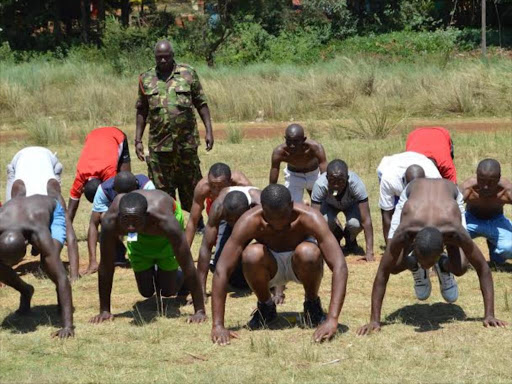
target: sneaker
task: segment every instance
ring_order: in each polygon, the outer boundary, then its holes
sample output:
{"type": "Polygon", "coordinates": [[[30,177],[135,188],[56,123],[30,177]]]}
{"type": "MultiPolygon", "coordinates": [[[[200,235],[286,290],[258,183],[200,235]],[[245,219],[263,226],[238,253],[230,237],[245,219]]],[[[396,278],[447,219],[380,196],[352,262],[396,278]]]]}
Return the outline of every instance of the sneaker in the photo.
{"type": "Polygon", "coordinates": [[[448,272],[442,272],[439,264],[442,259],[439,262],[435,263],[434,268],[438,276],[439,280],[441,293],[443,297],[446,302],[451,303],[455,302],[458,298],[459,294],[458,290],[458,286],[453,274],[448,272]]]}
{"type": "Polygon", "coordinates": [[[320,298],[318,297],[313,300],[304,300],[304,316],[306,324],[311,327],[316,327],[326,320],[326,316],[322,308],[320,298]]]}
{"type": "Polygon", "coordinates": [[[258,302],[256,310],[252,314],[251,320],[247,323],[247,327],[251,330],[261,329],[269,326],[273,322],[277,319],[276,305],[272,301],[272,304],[267,304],[258,302]]]}
{"type": "Polygon", "coordinates": [[[429,275],[429,271],[422,268],[419,265],[417,270],[412,272],[414,280],[414,288],[416,296],[419,300],[426,300],[430,296],[431,292],[431,284],[429,275]]]}

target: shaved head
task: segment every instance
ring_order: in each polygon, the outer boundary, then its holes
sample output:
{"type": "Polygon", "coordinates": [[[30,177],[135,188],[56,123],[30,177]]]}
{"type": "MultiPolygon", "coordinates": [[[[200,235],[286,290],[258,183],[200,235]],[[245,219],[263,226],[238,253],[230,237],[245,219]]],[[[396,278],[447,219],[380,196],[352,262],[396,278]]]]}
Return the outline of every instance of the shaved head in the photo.
{"type": "Polygon", "coordinates": [[[405,176],[406,184],[408,184],[412,181],[419,178],[425,178],[426,176],[423,168],[417,164],[413,164],[406,169],[405,176]]]}
{"type": "Polygon", "coordinates": [[[477,171],[478,174],[483,174],[483,175],[499,177],[501,176],[501,168],[500,164],[497,160],[489,158],[483,160],[478,164],[477,171]]]}
{"type": "Polygon", "coordinates": [[[155,54],[158,52],[173,52],[173,49],[171,43],[167,40],[161,40],[157,42],[154,49],[155,54]]]}
{"type": "Polygon", "coordinates": [[[302,126],[298,124],[290,124],[286,129],[285,133],[286,137],[293,138],[295,139],[304,138],[304,130],[302,126]]]}
{"type": "Polygon", "coordinates": [[[22,232],[10,230],[3,232],[0,236],[0,257],[2,261],[6,264],[11,266],[17,263],[25,256],[26,252],[26,242],[22,232]]]}

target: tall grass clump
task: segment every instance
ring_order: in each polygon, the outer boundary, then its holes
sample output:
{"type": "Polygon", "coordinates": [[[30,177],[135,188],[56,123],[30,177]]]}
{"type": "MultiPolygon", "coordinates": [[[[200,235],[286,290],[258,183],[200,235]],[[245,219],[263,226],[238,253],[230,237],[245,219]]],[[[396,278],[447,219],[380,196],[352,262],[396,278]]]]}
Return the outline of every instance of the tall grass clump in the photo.
{"type": "Polygon", "coordinates": [[[229,124],[227,131],[227,139],[228,143],[233,144],[241,144],[243,140],[244,136],[244,132],[242,128],[238,126],[230,125],[229,124]]]}
{"type": "Polygon", "coordinates": [[[383,139],[387,137],[398,128],[399,124],[404,120],[404,117],[398,119],[392,116],[390,109],[384,101],[379,103],[375,103],[365,116],[361,118],[354,118],[355,126],[347,127],[348,136],[352,138],[371,139],[383,139]]]}
{"type": "Polygon", "coordinates": [[[65,123],[60,121],[55,121],[49,118],[39,118],[28,121],[25,125],[26,129],[31,141],[35,144],[42,146],[63,144],[67,143],[69,137],[67,127],[65,123]]]}

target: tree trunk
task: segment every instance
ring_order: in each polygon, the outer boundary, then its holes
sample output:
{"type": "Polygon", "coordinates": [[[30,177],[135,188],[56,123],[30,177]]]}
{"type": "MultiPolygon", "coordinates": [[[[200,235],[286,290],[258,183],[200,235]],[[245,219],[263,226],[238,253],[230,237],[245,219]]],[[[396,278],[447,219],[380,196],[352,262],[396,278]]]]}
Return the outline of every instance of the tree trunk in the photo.
{"type": "Polygon", "coordinates": [[[482,56],[485,61],[487,53],[486,34],[486,0],[481,0],[481,39],[482,41],[481,46],[482,52],[482,56]]]}
{"type": "Polygon", "coordinates": [[[121,21],[123,26],[127,27],[129,24],[129,19],[131,8],[129,0],[122,0],[121,3],[121,21]]]}
{"type": "Polygon", "coordinates": [[[90,0],[81,0],[81,38],[83,43],[88,43],[89,41],[90,29],[90,0]]]}

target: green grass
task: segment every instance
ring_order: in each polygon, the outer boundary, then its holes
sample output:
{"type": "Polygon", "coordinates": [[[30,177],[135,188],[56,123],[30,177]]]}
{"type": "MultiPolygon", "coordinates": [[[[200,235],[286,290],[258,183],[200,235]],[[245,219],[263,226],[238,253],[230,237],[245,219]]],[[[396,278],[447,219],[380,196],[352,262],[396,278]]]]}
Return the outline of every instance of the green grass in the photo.
{"type": "MultiPolygon", "coordinates": [[[[414,298],[412,277],[407,272],[390,278],[382,315],[387,324],[380,333],[364,338],[356,337],[355,330],[369,320],[371,289],[378,263],[366,264],[354,256],[348,256],[349,276],[346,300],[340,318],[343,331],[333,342],[320,345],[311,344],[312,330],[292,326],[281,330],[240,331],[240,338],[227,347],[214,346],[209,339],[211,320],[201,325],[187,325],[184,319],[193,312],[191,307],[178,307],[166,299],[163,309],[159,309],[154,299],[144,300],[138,293],[132,271],[117,269],[112,296],[112,311],[117,315],[114,322],[97,326],[89,325],[87,320],[98,312],[97,275],[84,277],[73,286],[76,338],[64,341],[51,339],[50,334],[60,321],[57,313],[54,285],[38,273],[29,272],[22,277],[36,288],[33,302],[35,314],[25,319],[13,314],[20,298],[11,288],[0,288],[0,382],[80,383],[91,382],[114,383],[181,382],[206,383],[316,383],[320,382],[433,383],[510,383],[512,379],[512,333],[511,329],[485,329],[482,325],[483,305],[476,273],[472,270],[458,280],[461,296],[455,305],[443,304],[435,276],[431,298],[421,304],[414,298]]],[[[381,140],[351,139],[334,135],[328,126],[312,120],[305,125],[307,135],[315,124],[315,136],[324,144],[329,159],[342,158],[364,181],[368,190],[375,234],[375,253],[380,256],[382,249],[381,221],[378,206],[378,185],[375,170],[382,156],[403,151],[406,131],[381,140]]],[[[271,151],[283,139],[279,138],[259,140],[245,138],[242,145],[217,140],[213,150],[207,154],[202,147],[200,155],[203,174],[214,162],[223,161],[244,172],[259,188],[267,184],[271,151]]],[[[510,147],[512,131],[468,133],[454,130],[455,159],[460,181],[472,175],[479,160],[486,156],[501,160],[504,176],[511,177],[510,147]]],[[[497,317],[512,323],[512,313],[509,299],[512,275],[509,271],[494,271],[495,308],[497,317]]],[[[236,328],[245,324],[256,304],[254,294],[246,297],[228,297],[226,309],[226,326],[236,328]]],[[[65,197],[71,184],[81,145],[76,138],[68,145],[48,145],[64,163],[63,188],[65,197]]],[[[81,268],[85,269],[87,257],[85,240],[91,206],[83,198],[75,221],[81,254],[81,268]]],[[[302,313],[303,291],[299,285],[288,284],[286,303],[277,311],[292,316],[302,313]]],[[[27,144],[24,140],[1,143],[0,164],[6,164],[16,152],[27,144]]],[[[320,291],[324,308],[328,307],[331,275],[327,268],[320,291]]],[[[134,172],[146,172],[145,165],[133,156],[134,172]]],[[[201,237],[196,237],[191,250],[196,259],[201,237]]],[[[134,134],[132,125],[124,127],[132,143],[134,134]]],[[[5,189],[5,173],[0,171],[0,190],[5,189]]],[[[37,259],[27,255],[26,264],[35,267],[37,259]]],[[[478,241],[486,256],[485,241],[478,241]]],[[[505,212],[510,218],[512,211],[508,206],[505,212]]]]}

